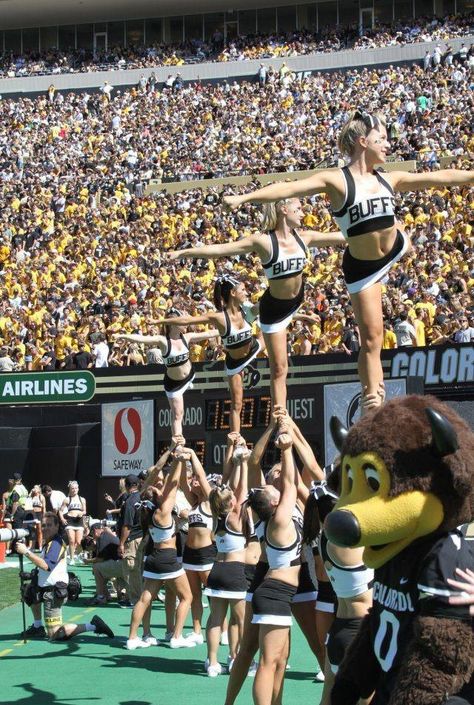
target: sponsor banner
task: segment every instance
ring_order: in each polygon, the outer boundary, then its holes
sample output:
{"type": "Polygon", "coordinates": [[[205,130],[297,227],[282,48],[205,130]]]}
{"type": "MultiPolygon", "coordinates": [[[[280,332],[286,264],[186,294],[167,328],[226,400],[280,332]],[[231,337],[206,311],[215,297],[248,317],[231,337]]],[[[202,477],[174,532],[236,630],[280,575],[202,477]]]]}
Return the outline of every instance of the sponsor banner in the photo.
{"type": "MultiPolygon", "coordinates": [[[[348,428],[354,424],[360,417],[361,386],[359,382],[324,385],[324,424],[325,456],[325,464],[330,464],[339,453],[335,446],[332,439],[329,427],[330,417],[337,416],[344,424],[348,428]]],[[[399,396],[406,395],[406,379],[398,379],[396,380],[385,380],[386,400],[399,396]]]]}
{"type": "Polygon", "coordinates": [[[11,374],[7,373],[0,375],[0,403],[9,405],[20,404],[30,404],[39,403],[44,404],[73,402],[78,403],[89,401],[94,396],[96,385],[94,375],[88,371],[56,371],[52,372],[26,373],[11,374]]]}
{"type": "Polygon", "coordinates": [[[474,383],[474,345],[469,345],[427,348],[417,348],[397,351],[391,361],[391,377],[423,377],[425,387],[434,387],[470,383],[474,383]]]}
{"type": "Polygon", "coordinates": [[[127,402],[102,405],[102,476],[125,476],[129,474],[137,474],[154,464],[154,402],[150,401],[127,402]]]}

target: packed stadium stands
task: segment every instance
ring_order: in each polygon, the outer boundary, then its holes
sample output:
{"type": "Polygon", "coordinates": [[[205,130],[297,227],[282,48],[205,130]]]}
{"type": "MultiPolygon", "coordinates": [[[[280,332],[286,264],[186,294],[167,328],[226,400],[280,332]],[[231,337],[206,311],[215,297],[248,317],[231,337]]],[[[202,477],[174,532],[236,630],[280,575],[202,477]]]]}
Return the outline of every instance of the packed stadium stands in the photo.
{"type": "MultiPolygon", "coordinates": [[[[374,29],[361,31],[357,25],[339,28],[326,28],[318,32],[307,29],[268,35],[262,34],[242,36],[224,42],[223,34],[216,32],[207,42],[197,38],[180,44],[153,44],[149,46],[111,46],[106,50],[94,50],[82,48],[65,50],[47,49],[40,52],[31,50],[19,55],[7,50],[0,58],[0,77],[15,77],[112,70],[151,68],[161,66],[178,66],[190,63],[239,61],[277,57],[288,57],[350,49],[359,50],[369,48],[424,42],[446,42],[451,39],[472,35],[474,26],[474,13],[443,18],[428,17],[377,25],[374,29]]],[[[446,45],[443,49],[449,56],[449,49],[446,45]]]]}
{"type": "MultiPolygon", "coordinates": [[[[217,188],[188,190],[171,195],[162,190],[145,195],[149,179],[168,181],[307,169],[322,165],[342,165],[335,138],[349,111],[356,106],[386,114],[394,159],[416,159],[420,168],[436,168],[444,156],[460,167],[473,159],[474,145],[472,130],[472,61],[467,53],[461,59],[423,67],[414,65],[295,77],[288,67],[266,73],[264,82],[178,83],[163,88],[147,81],[127,91],[109,89],[95,94],[58,92],[53,85],[47,95],[6,99],[0,102],[0,193],[3,206],[0,218],[0,330],[2,338],[0,370],[69,368],[94,362],[85,354],[105,335],[110,348],[109,365],[142,364],[147,353],[113,341],[114,332],[154,331],[149,319],[160,317],[172,302],[191,314],[211,305],[214,273],[230,269],[244,280],[254,302],[264,288],[260,270],[251,259],[171,266],[162,255],[169,249],[241,237],[259,228],[259,209],[249,206],[236,213],[224,213],[217,188]]],[[[464,188],[408,194],[399,200],[399,217],[413,237],[415,251],[391,272],[385,289],[386,347],[396,346],[395,327],[405,309],[415,324],[418,344],[474,341],[474,235],[473,231],[474,189],[464,188]]],[[[314,320],[293,325],[290,337],[291,353],[309,353],[358,349],[353,320],[340,269],[342,252],[329,248],[316,253],[307,270],[308,294],[304,309],[314,320]]],[[[334,229],[324,197],[305,202],[305,227],[334,229]]],[[[192,351],[195,360],[222,358],[222,349],[209,343],[192,351]]],[[[245,46],[246,59],[259,45],[245,46]]]]}

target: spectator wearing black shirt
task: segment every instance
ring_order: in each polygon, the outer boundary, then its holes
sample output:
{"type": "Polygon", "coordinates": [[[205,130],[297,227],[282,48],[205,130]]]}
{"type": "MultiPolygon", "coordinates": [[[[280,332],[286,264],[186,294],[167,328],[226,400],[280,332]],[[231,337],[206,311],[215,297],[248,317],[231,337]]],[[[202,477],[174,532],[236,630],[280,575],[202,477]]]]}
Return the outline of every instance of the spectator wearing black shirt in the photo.
{"type": "Polygon", "coordinates": [[[95,596],[87,602],[91,605],[105,604],[110,600],[110,595],[107,590],[107,581],[111,579],[117,579],[117,595],[123,594],[125,599],[126,596],[127,585],[124,579],[124,562],[119,555],[119,545],[120,541],[117,535],[112,532],[108,527],[104,527],[98,520],[90,523],[90,530],[95,546],[95,556],[85,561],[88,564],[92,564],[93,574],[95,579],[96,591],[95,596]]]}
{"type": "Polygon", "coordinates": [[[40,362],[43,371],[55,371],[56,367],[56,356],[53,347],[48,344],[45,348],[45,352],[40,362]]]}
{"type": "Polygon", "coordinates": [[[74,362],[76,369],[82,370],[92,368],[94,361],[94,359],[91,353],[85,350],[85,343],[81,341],[78,344],[79,352],[75,353],[74,358],[74,362]]]}
{"type": "Polygon", "coordinates": [[[142,538],[142,531],[136,504],[140,501],[139,478],[132,474],[125,477],[125,486],[128,497],[122,505],[117,526],[117,534],[120,540],[118,551],[119,557],[123,558],[123,576],[128,588],[129,604],[124,606],[132,606],[139,600],[142,590],[142,578],[141,553],[137,556],[142,538]]]}
{"type": "Polygon", "coordinates": [[[342,348],[346,354],[351,355],[358,352],[360,348],[360,340],[357,327],[354,322],[348,322],[343,330],[342,339],[342,348]]]}

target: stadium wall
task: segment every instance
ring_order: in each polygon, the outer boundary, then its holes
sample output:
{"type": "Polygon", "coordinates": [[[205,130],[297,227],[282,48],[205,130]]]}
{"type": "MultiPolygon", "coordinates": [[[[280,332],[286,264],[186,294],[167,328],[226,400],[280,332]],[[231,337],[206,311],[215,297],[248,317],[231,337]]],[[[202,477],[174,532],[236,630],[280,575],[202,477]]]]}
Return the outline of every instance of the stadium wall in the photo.
{"type": "MultiPolygon", "coordinates": [[[[154,365],[133,368],[113,368],[93,370],[96,384],[94,396],[87,403],[45,404],[33,392],[28,404],[15,404],[15,400],[5,396],[6,383],[11,379],[28,379],[32,373],[0,375],[0,486],[5,489],[12,472],[22,472],[27,487],[39,482],[64,490],[69,479],[78,479],[82,493],[89,501],[88,513],[104,515],[103,492],[117,493],[117,477],[102,477],[101,432],[102,404],[113,402],[129,402],[151,398],[154,403],[154,458],[169,441],[168,405],[162,390],[162,367],[154,365]]],[[[409,348],[382,352],[385,379],[397,383],[407,379],[406,392],[423,392],[435,395],[452,405],[474,427],[474,344],[465,344],[430,348],[409,348]]],[[[339,393],[341,383],[349,389],[346,419],[350,421],[357,409],[358,386],[357,359],[343,354],[291,357],[287,384],[289,410],[317,451],[323,464],[327,441],[326,405],[331,389],[339,393]]],[[[185,434],[192,446],[199,450],[207,468],[218,467],[228,428],[228,392],[221,362],[197,363],[194,389],[186,394],[185,434]]],[[[252,443],[257,440],[268,420],[270,410],[268,361],[263,358],[255,361],[245,374],[243,433],[252,443]]]]}
{"type": "MultiPolygon", "coordinates": [[[[422,60],[427,50],[431,50],[441,42],[411,43],[403,46],[391,46],[367,50],[351,50],[304,55],[296,57],[274,58],[244,61],[203,63],[151,68],[84,73],[77,73],[0,79],[0,95],[31,93],[36,94],[46,92],[52,82],[58,90],[98,90],[106,80],[116,88],[120,88],[137,84],[141,75],[149,76],[154,72],[159,83],[163,83],[169,75],[181,74],[185,81],[219,81],[238,78],[245,79],[256,77],[261,62],[278,70],[285,62],[294,72],[331,71],[350,68],[363,68],[371,66],[410,63],[422,60]]],[[[449,39],[455,53],[463,43],[468,45],[474,42],[474,34],[457,39],[449,39]]]]}

